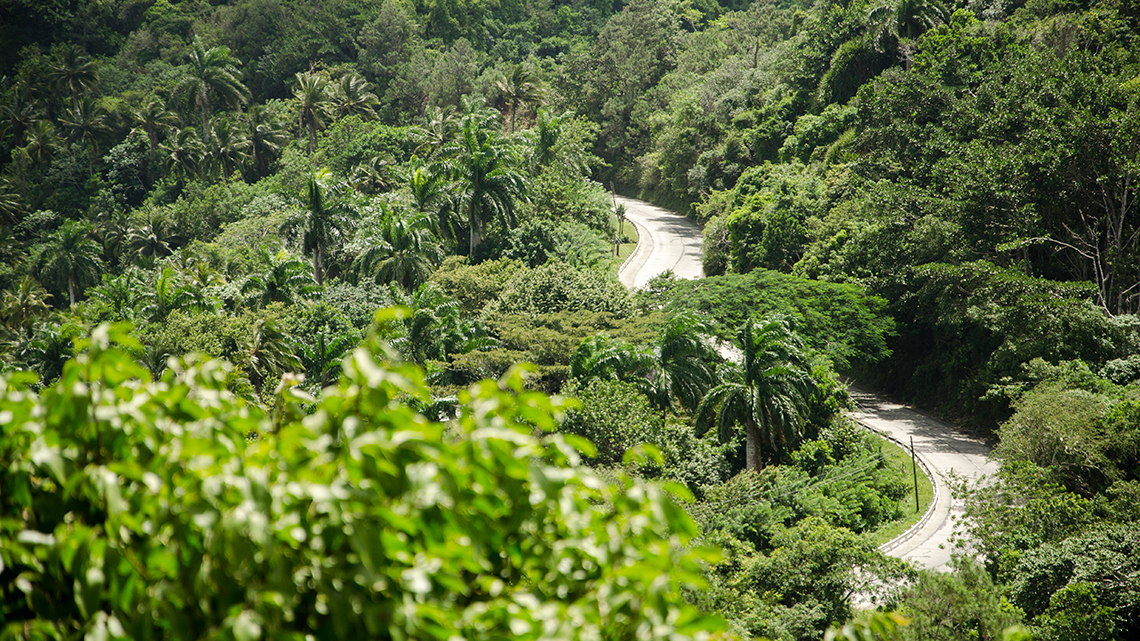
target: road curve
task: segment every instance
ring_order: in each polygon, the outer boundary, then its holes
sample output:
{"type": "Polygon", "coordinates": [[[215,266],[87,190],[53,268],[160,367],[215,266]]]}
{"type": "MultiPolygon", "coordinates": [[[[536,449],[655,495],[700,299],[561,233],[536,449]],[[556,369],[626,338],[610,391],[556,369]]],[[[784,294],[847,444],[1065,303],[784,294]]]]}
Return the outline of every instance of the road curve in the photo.
{"type": "Polygon", "coordinates": [[[934,504],[920,523],[905,534],[883,545],[880,549],[892,556],[910,561],[921,567],[947,571],[953,546],[951,536],[963,533],[961,501],[954,499],[947,482],[951,473],[974,481],[997,472],[999,463],[989,456],[991,449],[986,443],[967,434],[956,427],[917,410],[888,400],[855,384],[848,390],[857,407],[854,416],[861,424],[894,440],[908,449],[912,436],[916,455],[929,471],[936,490],[934,504]]]}
{"type": "Polygon", "coordinates": [[[681,215],[640,200],[621,197],[616,197],[617,204],[625,206],[627,219],[636,226],[639,236],[637,248],[619,271],[619,279],[627,288],[634,289],[642,287],[653,277],[670,269],[680,279],[698,279],[704,276],[701,258],[702,235],[700,227],[691,220],[681,215]]]}
{"type": "MultiPolygon", "coordinates": [[[[989,457],[990,449],[985,443],[966,434],[956,427],[913,409],[896,403],[853,384],[849,392],[857,407],[855,417],[861,424],[909,447],[909,439],[913,437],[916,454],[925,465],[935,486],[935,502],[922,521],[908,532],[879,548],[891,556],[914,562],[918,567],[946,570],[952,551],[951,536],[961,532],[962,505],[952,497],[947,481],[950,473],[973,479],[996,473],[998,464],[989,457]]],[[[639,200],[617,197],[617,203],[625,205],[627,218],[636,225],[639,233],[639,245],[619,273],[620,280],[628,289],[643,287],[652,277],[671,269],[679,278],[696,279],[704,277],[701,259],[701,230],[694,222],[680,215],[639,200]]]]}

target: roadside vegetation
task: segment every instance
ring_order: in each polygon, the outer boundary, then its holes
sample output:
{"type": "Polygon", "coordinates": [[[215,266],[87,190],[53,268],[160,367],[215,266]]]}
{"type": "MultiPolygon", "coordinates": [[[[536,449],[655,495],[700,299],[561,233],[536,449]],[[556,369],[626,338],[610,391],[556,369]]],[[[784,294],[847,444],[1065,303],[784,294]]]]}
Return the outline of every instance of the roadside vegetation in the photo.
{"type": "Polygon", "coordinates": [[[791,639],[845,638],[1132,638],[1140,624],[1136,501],[1140,477],[1140,221],[1134,203],[1140,178],[1140,12],[1134,2],[852,2],[353,0],[81,0],[7,3],[0,11],[0,386],[0,638],[522,637],[725,636],[791,639]],[[949,575],[918,573],[874,549],[910,509],[910,477],[881,445],[850,422],[842,373],[957,421],[996,443],[1003,470],[993,484],[963,488],[974,539],[949,575]],[[630,294],[614,277],[635,237],[612,206],[614,191],[676,208],[703,223],[705,280],[684,282],[665,276],[630,294]],[[884,611],[855,618],[851,604],[873,598],[884,611]]]}

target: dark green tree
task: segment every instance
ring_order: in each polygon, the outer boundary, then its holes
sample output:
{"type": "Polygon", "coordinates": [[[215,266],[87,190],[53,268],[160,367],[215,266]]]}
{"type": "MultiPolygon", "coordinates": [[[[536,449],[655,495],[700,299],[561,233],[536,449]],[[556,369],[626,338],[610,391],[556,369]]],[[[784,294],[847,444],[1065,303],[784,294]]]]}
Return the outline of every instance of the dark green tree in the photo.
{"type": "Polygon", "coordinates": [[[469,232],[469,256],[473,253],[486,235],[488,223],[496,219],[507,228],[514,227],[515,200],[523,196],[525,185],[522,177],[515,168],[517,155],[507,142],[498,138],[490,127],[495,120],[494,116],[473,107],[463,118],[458,141],[447,147],[444,152],[455,185],[458,208],[466,215],[469,232]]]}

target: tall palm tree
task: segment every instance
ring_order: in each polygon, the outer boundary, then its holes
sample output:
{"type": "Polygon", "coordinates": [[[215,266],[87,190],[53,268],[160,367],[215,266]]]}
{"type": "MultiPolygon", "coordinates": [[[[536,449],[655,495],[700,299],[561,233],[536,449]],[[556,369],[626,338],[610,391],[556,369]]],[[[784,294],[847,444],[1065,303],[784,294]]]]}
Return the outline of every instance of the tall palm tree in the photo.
{"type": "Polygon", "coordinates": [[[357,260],[355,267],[357,272],[371,275],[378,283],[389,282],[397,283],[406,291],[415,290],[429,278],[442,259],[444,253],[435,236],[431,220],[422,214],[414,213],[405,217],[386,211],[378,236],[367,240],[370,246],[357,260]]]}
{"type": "Polygon", "coordinates": [[[260,308],[274,302],[290,304],[314,291],[316,287],[304,261],[294,258],[283,251],[272,257],[262,248],[261,255],[267,263],[265,272],[251,275],[241,287],[241,293],[247,297],[247,301],[250,305],[260,308]]]}
{"type": "Polygon", "coordinates": [[[347,202],[338,199],[339,185],[329,185],[330,173],[328,169],[323,168],[308,174],[304,195],[300,201],[301,210],[289,218],[281,227],[281,232],[288,237],[299,235],[303,253],[312,258],[313,272],[318,285],[323,285],[327,256],[334,246],[344,242],[352,230],[355,220],[355,212],[347,202]]]}
{"type": "Polygon", "coordinates": [[[308,151],[311,155],[315,148],[317,131],[325,126],[327,120],[331,114],[331,99],[328,80],[321,74],[313,72],[302,72],[296,74],[298,84],[293,90],[294,100],[298,114],[300,128],[308,132],[308,151]]]}
{"type": "Polygon", "coordinates": [[[483,113],[473,110],[463,120],[459,140],[445,149],[448,167],[454,183],[457,205],[466,216],[469,229],[469,255],[473,255],[474,251],[485,235],[487,224],[494,219],[500,220],[505,227],[514,227],[514,199],[523,197],[525,184],[522,177],[515,169],[517,158],[511,147],[501,140],[486,126],[494,120],[483,113]]]}
{"type": "Polygon", "coordinates": [[[76,45],[68,45],[60,51],[49,67],[47,80],[54,91],[69,91],[71,103],[78,102],[80,94],[96,85],[99,80],[97,64],[90,58],[82,48],[76,45]]]}
{"type": "Polygon", "coordinates": [[[361,75],[354,73],[347,73],[340,78],[331,94],[332,112],[337,119],[352,115],[358,115],[363,121],[376,118],[376,108],[380,106],[380,102],[376,94],[372,92],[369,84],[361,75]]]}
{"type": "Polygon", "coordinates": [[[784,318],[776,316],[763,320],[755,327],[750,319],[739,333],[744,361],[732,370],[726,381],[710,390],[699,404],[696,414],[696,432],[701,436],[714,424],[723,443],[730,440],[734,426],[743,424],[746,437],[746,464],[748,469],[760,470],[766,462],[779,461],[802,438],[802,424],[812,384],[802,343],[784,318]]]}
{"type": "Polygon", "coordinates": [[[290,139],[284,123],[271,112],[260,105],[253,105],[248,110],[245,121],[247,129],[246,133],[250,144],[250,157],[254,175],[258,178],[262,178],[268,175],[273,162],[279,155],[281,150],[290,139]]]}
{"type": "Polygon", "coordinates": [[[495,87],[498,92],[504,108],[504,117],[508,132],[513,132],[515,120],[528,107],[537,107],[544,103],[546,98],[546,92],[532,66],[526,63],[520,63],[514,65],[508,75],[495,81],[495,87]]]}
{"type": "Polygon", "coordinates": [[[198,111],[201,127],[199,131],[204,139],[209,133],[208,120],[214,106],[218,102],[234,107],[244,104],[250,99],[250,92],[240,81],[241,74],[237,67],[238,62],[231,57],[228,47],[219,46],[206,49],[199,38],[194,38],[189,56],[189,74],[178,84],[177,93],[184,96],[189,106],[198,111]]]}
{"type": "Polygon", "coordinates": [[[255,322],[252,335],[246,346],[245,355],[248,360],[248,370],[250,381],[259,397],[265,382],[275,376],[288,372],[298,372],[302,370],[302,365],[297,355],[297,344],[273,323],[264,319],[260,319],[255,322]]]}
{"type": "Polygon", "coordinates": [[[102,266],[100,245],[90,238],[92,226],[68,219],[52,234],[37,256],[36,263],[38,273],[47,281],[66,285],[69,295],[70,304],[74,306],[82,288],[98,279],[102,266]]]}

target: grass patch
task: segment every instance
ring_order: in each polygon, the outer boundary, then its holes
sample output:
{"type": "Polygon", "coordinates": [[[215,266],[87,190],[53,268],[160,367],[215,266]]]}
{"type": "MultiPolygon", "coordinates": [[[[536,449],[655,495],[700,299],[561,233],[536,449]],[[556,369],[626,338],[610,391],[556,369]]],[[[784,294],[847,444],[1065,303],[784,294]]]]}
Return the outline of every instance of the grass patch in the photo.
{"type": "Polygon", "coordinates": [[[909,450],[901,447],[886,438],[882,438],[882,450],[892,468],[900,471],[905,479],[909,493],[901,500],[902,518],[884,525],[870,534],[873,543],[877,546],[881,545],[900,535],[920,520],[926,513],[933,499],[933,488],[931,480],[923,471],[922,467],[918,465],[918,484],[919,508],[915,511],[914,486],[914,476],[912,470],[912,460],[909,450]]]}
{"type": "Polygon", "coordinates": [[[627,220],[622,221],[622,235],[627,238],[631,239],[632,242],[626,243],[622,243],[619,248],[618,261],[619,266],[633,253],[637,246],[639,236],[635,225],[627,220]]]}

